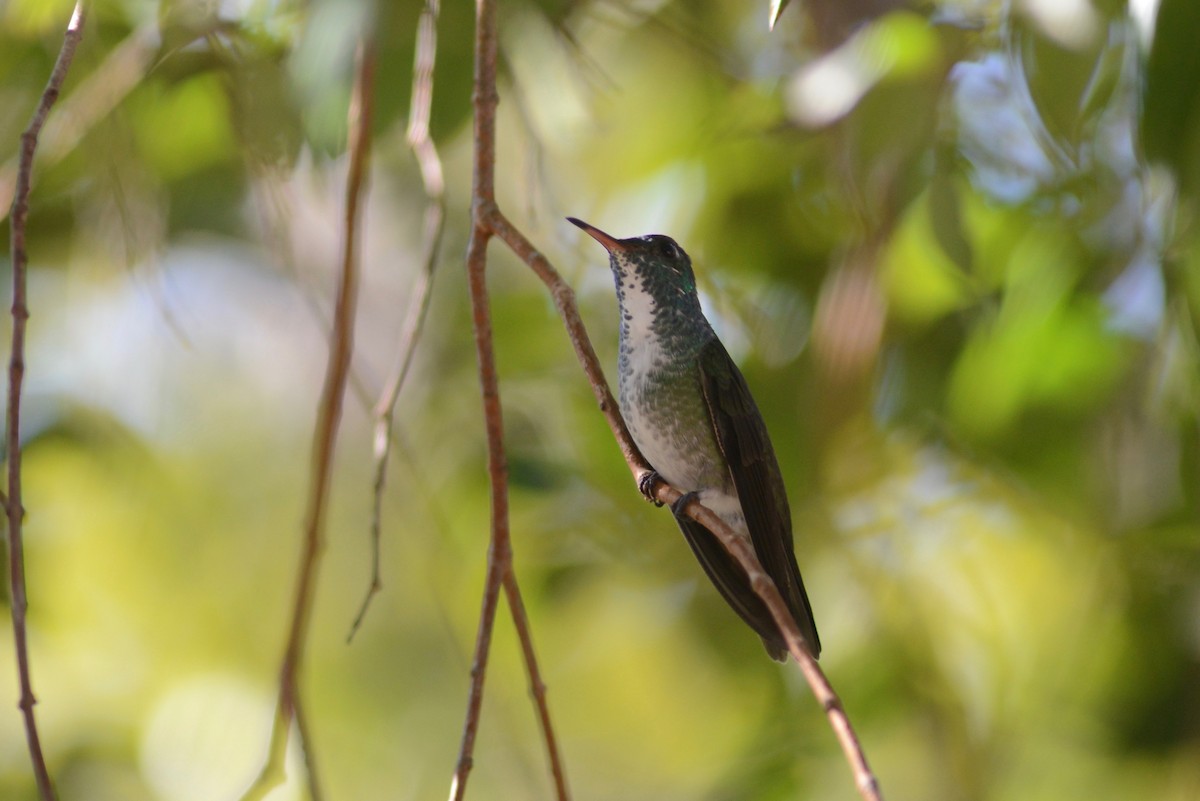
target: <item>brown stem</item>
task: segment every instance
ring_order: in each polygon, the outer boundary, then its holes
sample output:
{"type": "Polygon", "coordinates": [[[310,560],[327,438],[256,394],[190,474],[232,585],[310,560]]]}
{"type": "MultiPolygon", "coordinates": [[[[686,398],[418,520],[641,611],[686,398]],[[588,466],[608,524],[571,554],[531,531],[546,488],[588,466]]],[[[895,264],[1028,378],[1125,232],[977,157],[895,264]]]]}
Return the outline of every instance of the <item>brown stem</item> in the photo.
{"type": "Polygon", "coordinates": [[[508,514],[507,467],[503,439],[503,425],[486,282],[487,246],[492,234],[488,221],[495,207],[494,189],[497,35],[495,0],[477,0],[473,102],[474,108],[474,167],[472,193],[472,232],[467,255],[467,268],[488,450],[488,468],[491,491],[491,529],[487,574],[471,672],[472,678],[460,751],[450,790],[450,799],[458,801],[464,797],[467,778],[471,770],[499,590],[503,583],[516,631],[520,640],[535,705],[537,709],[558,799],[568,801],[569,793],[553,729],[531,635],[512,560],[508,514]]]}
{"type": "Polygon", "coordinates": [[[440,6],[439,0],[427,0],[418,24],[410,118],[406,139],[417,160],[428,202],[425,215],[424,250],[421,275],[415,287],[402,330],[396,366],[372,411],[375,420],[373,505],[371,527],[372,559],[372,579],[346,639],[351,640],[359,628],[372,600],[382,587],[380,567],[380,550],[382,523],[382,499],[386,484],[386,470],[393,442],[392,432],[396,404],[408,373],[429,308],[434,271],[440,254],[445,215],[444,178],[440,157],[429,132],[437,42],[436,28],[440,6]]]}
{"type": "MultiPolygon", "coordinates": [[[[304,529],[304,542],[294,599],[290,630],[281,668],[278,703],[267,763],[255,784],[247,792],[243,799],[259,799],[281,780],[290,726],[298,716],[299,701],[298,676],[309,631],[319,557],[324,546],[324,528],[336,439],[351,362],[358,279],[358,224],[369,153],[375,58],[373,39],[366,36],[360,48],[355,87],[350,108],[350,141],[342,258],[333,319],[333,331],[323,387],[314,431],[313,462],[304,529]]],[[[311,797],[319,798],[312,748],[305,725],[301,728],[311,797]]]]}
{"type": "Polygon", "coordinates": [[[494,199],[494,163],[495,155],[494,118],[496,101],[495,70],[497,47],[495,3],[490,0],[477,0],[473,102],[474,108],[474,163],[472,193],[472,228],[466,263],[486,432],[491,493],[491,530],[485,585],[471,669],[471,682],[460,750],[450,789],[450,801],[461,801],[473,763],[474,745],[477,733],[492,634],[501,583],[512,566],[507,511],[507,468],[502,437],[502,409],[499,396],[486,283],[487,246],[491,235],[481,215],[481,208],[494,199]]]}
{"type": "Polygon", "coordinates": [[[546,697],[546,686],[542,680],[533,645],[531,632],[515,573],[510,569],[504,579],[504,588],[507,601],[521,645],[530,685],[530,691],[539,714],[539,721],[545,742],[550,770],[555,783],[556,797],[563,801],[570,797],[564,770],[559,753],[546,697]]]}
{"type": "MultiPolygon", "coordinates": [[[[772,579],[762,568],[750,544],[736,534],[716,514],[693,499],[684,509],[686,514],[710,530],[745,571],[755,592],[764,602],[784,637],[790,652],[797,662],[815,696],[825,712],[854,775],[856,786],[865,801],[882,801],[883,797],[879,783],[870,768],[864,751],[840,700],[812,654],[772,579]]],[[[683,496],[677,489],[660,481],[654,493],[656,500],[670,507],[683,496]]],[[[636,477],[638,471],[631,465],[636,477]]]]}
{"type": "MultiPolygon", "coordinates": [[[[450,799],[460,801],[464,797],[466,781],[473,764],[473,755],[500,586],[511,569],[511,553],[507,508],[507,467],[502,434],[502,414],[494,356],[489,305],[486,290],[486,249],[490,234],[477,220],[473,230],[467,256],[468,278],[488,448],[488,471],[491,490],[491,533],[484,593],[471,670],[471,683],[460,751],[451,786],[450,799]]],[[[480,8],[490,4],[482,0],[480,8]]],[[[475,184],[477,189],[480,183],[477,175],[475,184]]]]}
{"type": "Polygon", "coordinates": [[[8,548],[11,612],[20,691],[19,707],[22,713],[27,742],[39,796],[44,801],[53,801],[56,794],[45,760],[34,711],[36,698],[33,692],[27,637],[27,589],[24,568],[20,422],[21,396],[25,366],[24,360],[26,329],[29,314],[26,295],[27,255],[25,239],[33,164],[39,136],[48,114],[58,97],[82,35],[86,14],[84,2],[76,3],[54,67],[28,126],[22,135],[18,171],[10,217],[10,232],[13,293],[11,312],[13,322],[9,370],[6,449],[8,468],[8,489],[5,502],[8,526],[8,548]]]}
{"type": "MultiPolygon", "coordinates": [[[[38,139],[38,160],[43,167],[56,164],[72,152],[87,133],[92,130],[98,121],[105,119],[145,76],[146,70],[159,47],[159,28],[156,21],[136,28],[125,40],[115,47],[81,79],[69,97],[62,100],[53,116],[47,119],[38,139]]],[[[19,155],[0,165],[0,203],[7,208],[15,196],[15,175],[18,169],[19,155]]]]}
{"type": "Polygon", "coordinates": [[[294,693],[293,698],[293,711],[297,733],[303,752],[305,768],[308,779],[309,801],[323,801],[324,797],[322,793],[316,763],[306,707],[303,698],[299,693],[294,693]]]}

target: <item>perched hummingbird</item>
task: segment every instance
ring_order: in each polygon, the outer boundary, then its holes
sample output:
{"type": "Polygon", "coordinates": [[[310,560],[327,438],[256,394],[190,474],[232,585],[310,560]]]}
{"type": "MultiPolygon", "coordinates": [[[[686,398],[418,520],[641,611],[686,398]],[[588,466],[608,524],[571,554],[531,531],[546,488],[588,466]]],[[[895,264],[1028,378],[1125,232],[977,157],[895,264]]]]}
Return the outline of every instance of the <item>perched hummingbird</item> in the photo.
{"type": "Polygon", "coordinates": [[[619,240],[580,220],[566,218],[602,244],[609,253],[619,306],[618,404],[632,438],[657,475],[686,495],[673,506],[674,516],[698,560],[726,601],[761,638],[771,658],[784,661],[787,653],[786,644],[766,606],[752,589],[746,573],[709,530],[682,513],[693,496],[752,544],[757,557],[778,588],[814,656],[819,656],[820,644],[807,594],[794,556],[790,513],[784,482],[762,418],[743,377],[702,312],[689,256],[671,238],[659,234],[619,240]]]}

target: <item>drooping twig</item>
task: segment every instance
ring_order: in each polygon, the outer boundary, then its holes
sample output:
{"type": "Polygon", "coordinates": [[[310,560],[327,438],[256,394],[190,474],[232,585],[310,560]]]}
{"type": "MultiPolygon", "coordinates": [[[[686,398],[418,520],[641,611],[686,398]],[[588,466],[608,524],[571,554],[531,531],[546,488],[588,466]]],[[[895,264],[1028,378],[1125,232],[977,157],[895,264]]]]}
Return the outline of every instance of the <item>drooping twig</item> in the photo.
{"type": "Polygon", "coordinates": [[[348,642],[355,635],[374,596],[382,587],[380,564],[382,500],[386,484],[386,470],[393,442],[392,430],[396,405],[408,373],[429,308],[433,276],[440,253],[445,214],[444,181],[441,159],[429,132],[440,0],[427,0],[419,19],[414,64],[411,110],[406,139],[416,158],[428,200],[424,222],[422,271],[413,292],[402,329],[396,366],[373,409],[375,423],[373,443],[375,471],[371,528],[372,558],[372,579],[349,633],[348,642]]]}
{"type": "MultiPolygon", "coordinates": [[[[260,799],[281,781],[290,729],[299,714],[299,673],[309,629],[319,557],[324,545],[324,529],[337,433],[351,361],[358,278],[358,221],[369,156],[375,57],[373,41],[368,35],[360,46],[355,85],[349,116],[349,162],[341,264],[335,304],[331,342],[314,435],[312,471],[304,529],[304,540],[288,640],[282,662],[276,715],[268,757],[262,773],[243,799],[260,799]]],[[[319,798],[312,746],[305,724],[301,729],[311,797],[319,798]]]]}
{"type": "Polygon", "coordinates": [[[495,0],[477,0],[473,102],[474,110],[474,164],[472,194],[472,229],[467,255],[467,273],[487,441],[489,482],[491,490],[491,528],[486,579],[471,671],[471,683],[460,751],[450,789],[450,801],[461,801],[472,764],[498,597],[502,584],[520,642],[559,800],[568,801],[569,792],[552,725],[531,635],[512,562],[508,514],[507,467],[503,438],[503,424],[486,281],[487,246],[492,234],[486,218],[495,207],[494,180],[495,152],[496,69],[498,41],[495,0]]]}
{"type": "Polygon", "coordinates": [[[545,684],[541,676],[533,646],[532,635],[516,576],[511,566],[503,579],[506,598],[522,650],[531,692],[538,714],[539,725],[542,731],[552,778],[555,786],[556,796],[561,801],[567,801],[570,796],[561,756],[559,752],[547,701],[545,684]]]}
{"type": "Polygon", "coordinates": [[[12,308],[12,337],[8,376],[9,380],[7,415],[6,456],[8,470],[8,489],[5,499],[8,527],[9,592],[20,693],[19,707],[23,716],[26,737],[39,797],[44,801],[52,801],[56,795],[45,760],[34,712],[36,701],[33,691],[27,639],[26,617],[28,601],[24,567],[20,423],[20,405],[25,366],[24,358],[26,326],[29,315],[26,294],[27,255],[25,237],[34,158],[40,133],[51,108],[58,98],[82,34],[86,15],[84,4],[81,0],[75,6],[52,72],[28,126],[21,137],[18,170],[10,216],[10,240],[13,287],[12,308]]]}

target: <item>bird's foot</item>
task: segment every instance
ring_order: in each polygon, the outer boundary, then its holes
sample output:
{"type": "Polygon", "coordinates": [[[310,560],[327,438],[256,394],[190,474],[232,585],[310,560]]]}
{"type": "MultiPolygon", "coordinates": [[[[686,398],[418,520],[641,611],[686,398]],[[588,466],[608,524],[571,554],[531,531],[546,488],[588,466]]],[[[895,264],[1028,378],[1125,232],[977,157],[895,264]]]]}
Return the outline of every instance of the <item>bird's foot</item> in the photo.
{"type": "Polygon", "coordinates": [[[681,495],[676,501],[671,504],[671,509],[673,513],[677,518],[686,516],[684,510],[691,501],[698,499],[699,493],[695,491],[690,491],[681,495]]]}
{"type": "Polygon", "coordinates": [[[662,476],[656,471],[652,470],[642,474],[638,481],[638,486],[639,490],[647,500],[653,503],[659,508],[664,504],[655,497],[655,490],[658,483],[663,481],[662,476]]]}

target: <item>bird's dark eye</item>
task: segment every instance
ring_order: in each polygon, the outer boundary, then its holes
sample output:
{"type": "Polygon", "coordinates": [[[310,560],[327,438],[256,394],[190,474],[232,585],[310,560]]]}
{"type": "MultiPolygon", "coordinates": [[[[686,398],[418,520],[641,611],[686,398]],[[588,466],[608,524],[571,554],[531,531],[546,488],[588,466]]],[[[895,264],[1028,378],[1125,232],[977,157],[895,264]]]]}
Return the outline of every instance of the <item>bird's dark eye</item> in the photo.
{"type": "Polygon", "coordinates": [[[669,238],[663,237],[659,243],[660,252],[665,256],[676,260],[680,258],[680,250],[675,242],[669,238]]]}

